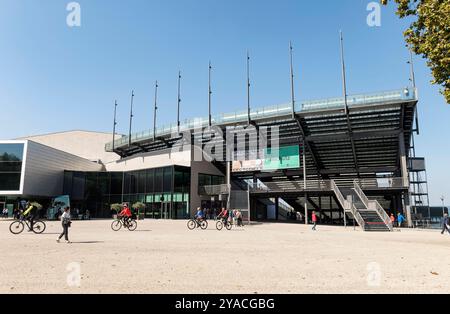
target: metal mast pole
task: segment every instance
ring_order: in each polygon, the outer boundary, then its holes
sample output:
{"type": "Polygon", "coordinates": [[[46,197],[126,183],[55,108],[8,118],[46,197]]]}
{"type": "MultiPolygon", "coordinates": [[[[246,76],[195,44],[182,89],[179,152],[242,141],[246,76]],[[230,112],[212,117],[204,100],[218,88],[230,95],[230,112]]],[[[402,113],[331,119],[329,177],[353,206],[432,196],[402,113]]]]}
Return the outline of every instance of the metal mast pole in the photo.
{"type": "Polygon", "coordinates": [[[252,123],[251,122],[251,116],[250,91],[251,84],[250,81],[250,56],[248,50],[247,52],[247,102],[248,120],[248,124],[252,123]]]}
{"type": "Polygon", "coordinates": [[[303,170],[304,184],[305,202],[305,225],[308,225],[308,204],[307,185],[307,181],[306,162],[306,147],[305,143],[306,139],[304,137],[303,139],[303,170]]]}
{"type": "Polygon", "coordinates": [[[158,87],[158,81],[156,81],[155,84],[155,89],[154,106],[154,119],[153,124],[154,122],[153,135],[153,139],[155,142],[156,138],[156,130],[157,112],[158,108],[157,105],[158,87]]]}
{"type": "Polygon", "coordinates": [[[117,109],[118,103],[117,105],[117,100],[115,101],[114,110],[114,117],[113,130],[113,134],[112,149],[113,153],[115,150],[115,141],[116,127],[117,123],[116,118],[117,109]]]}
{"type": "MultiPolygon", "coordinates": [[[[411,76],[410,80],[412,84],[414,91],[413,91],[416,96],[416,86],[415,71],[414,66],[413,53],[411,48],[408,44],[407,46],[410,54],[410,59],[407,63],[410,65],[410,76],[411,76]]],[[[418,115],[417,105],[416,104],[415,113],[415,118],[416,130],[415,130],[418,135],[420,134],[419,120],[418,115]]]]}
{"type": "Polygon", "coordinates": [[[133,107],[134,95],[135,97],[134,93],[134,89],[132,92],[131,98],[131,102],[130,117],[129,134],[129,146],[131,146],[131,141],[132,143],[131,138],[132,127],[133,111],[133,107]]]}
{"type": "MultiPolygon", "coordinates": [[[[349,132],[350,130],[349,112],[348,105],[348,99],[347,90],[346,77],[345,60],[344,55],[343,34],[341,30],[340,33],[340,50],[341,54],[342,72],[343,91],[344,97],[345,111],[347,118],[347,123],[349,127],[349,132]]],[[[347,224],[346,219],[346,213],[344,208],[344,222],[345,228],[347,224]]],[[[354,145],[352,139],[352,146],[354,145]]],[[[355,163],[357,162],[355,156],[355,163]]],[[[359,169],[358,171],[358,178],[359,176],[359,169]]]]}
{"type": "Polygon", "coordinates": [[[182,76],[181,75],[181,71],[179,71],[178,80],[178,95],[177,112],[177,133],[180,134],[180,112],[181,94],[181,80],[182,76]]]}
{"type": "Polygon", "coordinates": [[[293,51],[292,42],[290,42],[290,63],[291,89],[291,93],[292,111],[292,118],[295,119],[295,97],[294,82],[294,78],[293,59],[293,51]]]}
{"type": "Polygon", "coordinates": [[[211,105],[212,99],[211,100],[212,95],[211,80],[211,74],[212,70],[211,61],[209,63],[209,85],[208,102],[208,106],[209,112],[208,119],[210,128],[212,125],[211,105]]]}
{"type": "Polygon", "coordinates": [[[345,108],[345,112],[348,113],[348,101],[347,96],[348,98],[347,92],[346,77],[345,62],[344,55],[343,36],[342,31],[340,31],[340,38],[341,54],[342,72],[343,88],[344,100],[345,108]]]}

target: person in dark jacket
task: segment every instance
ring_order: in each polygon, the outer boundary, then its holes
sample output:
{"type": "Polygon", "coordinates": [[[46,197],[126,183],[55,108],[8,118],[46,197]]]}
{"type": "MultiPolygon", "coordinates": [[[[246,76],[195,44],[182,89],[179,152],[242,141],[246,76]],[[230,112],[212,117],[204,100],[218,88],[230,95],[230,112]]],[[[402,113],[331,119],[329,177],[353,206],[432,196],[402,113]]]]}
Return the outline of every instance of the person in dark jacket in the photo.
{"type": "Polygon", "coordinates": [[[450,235],[450,231],[449,226],[450,220],[448,214],[445,214],[443,218],[442,219],[441,224],[442,222],[442,230],[441,234],[444,234],[446,230],[450,235]]]}
{"type": "Polygon", "coordinates": [[[64,210],[64,212],[61,217],[61,221],[63,229],[63,230],[60,236],[58,237],[56,241],[59,243],[62,237],[65,236],[65,239],[68,244],[70,244],[71,243],[68,237],[68,235],[69,229],[71,225],[71,221],[70,208],[68,207],[67,206],[64,210]]]}

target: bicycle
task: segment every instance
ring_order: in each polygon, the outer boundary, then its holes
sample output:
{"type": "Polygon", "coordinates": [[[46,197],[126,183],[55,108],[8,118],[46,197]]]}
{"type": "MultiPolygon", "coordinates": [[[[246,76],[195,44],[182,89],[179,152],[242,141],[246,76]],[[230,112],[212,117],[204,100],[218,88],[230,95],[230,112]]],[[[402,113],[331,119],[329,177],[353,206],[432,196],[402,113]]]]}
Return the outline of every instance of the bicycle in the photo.
{"type": "Polygon", "coordinates": [[[202,228],[200,229],[205,230],[208,228],[208,224],[207,220],[198,221],[197,219],[192,219],[188,221],[187,226],[189,230],[193,230],[197,228],[202,228]]]}
{"type": "Polygon", "coordinates": [[[123,218],[117,218],[119,219],[115,219],[111,224],[111,227],[113,231],[119,231],[122,227],[126,228],[130,231],[135,231],[137,227],[137,221],[133,219],[127,220],[126,220],[123,218]]]}
{"type": "Polygon", "coordinates": [[[33,222],[33,226],[31,229],[31,222],[26,219],[22,216],[21,218],[14,220],[10,225],[9,229],[11,233],[16,235],[21,233],[25,230],[25,225],[36,234],[40,234],[44,232],[46,228],[46,224],[41,220],[36,220],[33,222]]]}
{"type": "Polygon", "coordinates": [[[216,221],[216,228],[219,232],[220,231],[223,229],[224,225],[229,232],[232,228],[232,223],[226,219],[223,218],[216,221]]]}

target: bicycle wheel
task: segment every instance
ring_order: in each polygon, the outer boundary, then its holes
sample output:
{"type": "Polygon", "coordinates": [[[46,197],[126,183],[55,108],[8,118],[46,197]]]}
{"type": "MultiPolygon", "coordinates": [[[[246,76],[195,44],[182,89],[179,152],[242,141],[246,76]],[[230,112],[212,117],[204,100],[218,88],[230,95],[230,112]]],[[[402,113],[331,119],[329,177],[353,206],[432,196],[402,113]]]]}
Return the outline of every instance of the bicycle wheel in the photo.
{"type": "Polygon", "coordinates": [[[114,220],[111,225],[112,230],[114,231],[118,231],[120,230],[122,226],[122,222],[119,220],[114,220]]]}
{"type": "Polygon", "coordinates": [[[127,228],[128,228],[129,231],[135,231],[137,227],[137,221],[133,220],[131,220],[128,224],[127,228]]]}
{"type": "Polygon", "coordinates": [[[220,231],[222,230],[224,226],[222,221],[218,220],[216,223],[216,228],[219,232],[220,231]]]}
{"type": "Polygon", "coordinates": [[[23,222],[19,221],[16,221],[12,222],[9,228],[10,232],[14,234],[19,234],[24,231],[24,226],[23,222]]]}
{"type": "Polygon", "coordinates": [[[42,221],[38,220],[39,221],[35,221],[33,225],[33,232],[36,234],[40,234],[44,232],[46,228],[46,224],[42,221]]]}
{"type": "Polygon", "coordinates": [[[229,232],[232,228],[232,224],[229,222],[227,222],[226,224],[226,228],[229,232]]]}
{"type": "Polygon", "coordinates": [[[206,230],[208,227],[208,222],[205,220],[201,222],[200,226],[202,230],[206,230]]]}
{"type": "Polygon", "coordinates": [[[189,220],[187,224],[188,229],[190,230],[194,230],[197,226],[197,225],[196,221],[192,220],[189,220]]]}

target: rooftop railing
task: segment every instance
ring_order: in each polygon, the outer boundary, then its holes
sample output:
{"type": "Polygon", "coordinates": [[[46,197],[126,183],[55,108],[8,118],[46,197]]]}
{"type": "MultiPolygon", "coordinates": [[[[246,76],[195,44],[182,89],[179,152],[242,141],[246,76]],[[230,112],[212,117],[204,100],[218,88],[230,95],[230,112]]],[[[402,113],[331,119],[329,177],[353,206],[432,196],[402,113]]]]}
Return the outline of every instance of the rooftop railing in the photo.
{"type": "MultiPolygon", "coordinates": [[[[369,94],[349,95],[347,101],[349,107],[378,104],[387,104],[391,103],[417,100],[417,90],[410,88],[405,89],[369,94]]],[[[166,136],[186,131],[205,128],[209,123],[209,118],[195,118],[182,121],[179,129],[176,123],[169,124],[156,128],[155,137],[166,136]]],[[[297,113],[308,111],[326,110],[340,108],[344,108],[345,103],[343,98],[332,98],[320,100],[300,102],[294,107],[297,113]]],[[[255,121],[275,117],[287,115],[291,114],[292,108],[290,104],[283,104],[281,105],[271,106],[252,109],[250,115],[251,119],[255,121]]],[[[247,111],[236,111],[236,112],[217,115],[212,118],[212,125],[224,125],[238,123],[247,121],[247,111]]],[[[150,140],[154,137],[152,129],[146,131],[138,132],[131,135],[131,142],[129,136],[124,136],[114,141],[114,148],[124,147],[130,143],[140,142],[150,140]]],[[[105,150],[109,152],[113,151],[113,142],[106,143],[105,150]]]]}

